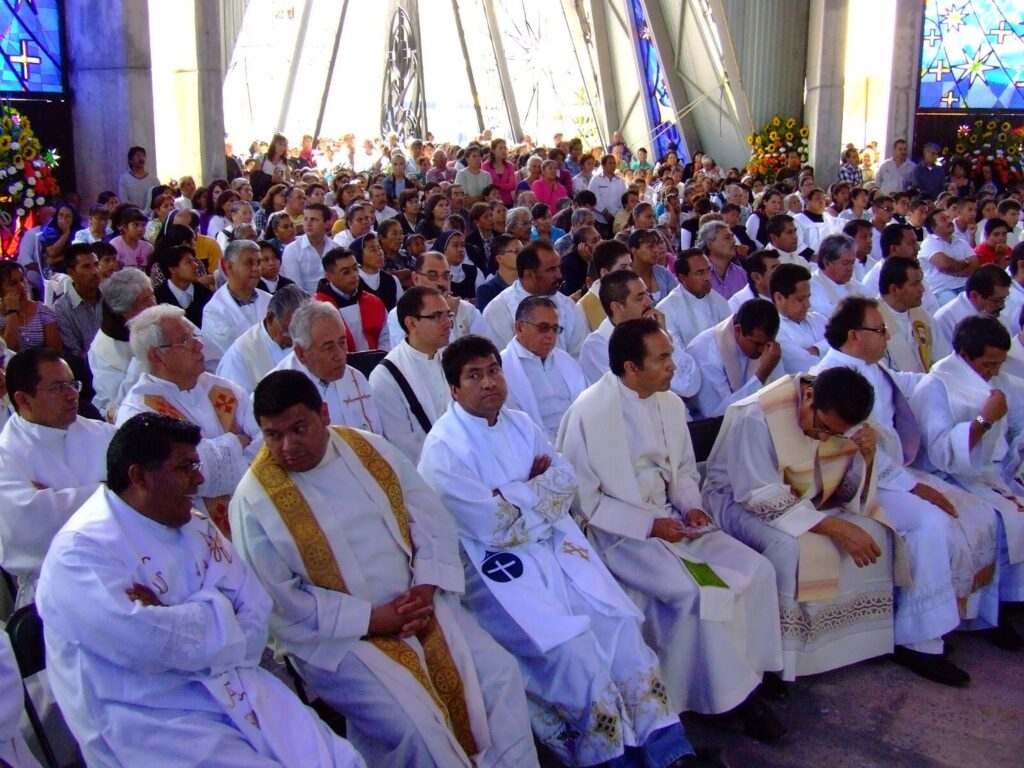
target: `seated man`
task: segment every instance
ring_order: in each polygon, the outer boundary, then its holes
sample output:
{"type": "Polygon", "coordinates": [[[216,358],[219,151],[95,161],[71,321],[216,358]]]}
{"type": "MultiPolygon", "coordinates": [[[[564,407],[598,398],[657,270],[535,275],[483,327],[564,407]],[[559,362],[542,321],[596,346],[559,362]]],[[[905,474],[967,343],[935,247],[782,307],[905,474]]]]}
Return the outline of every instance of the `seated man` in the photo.
{"type": "Polygon", "coordinates": [[[810,309],[810,287],[811,273],[804,267],[794,264],[782,264],[775,270],[770,280],[772,299],[779,314],[780,322],[777,340],[781,348],[783,370],[787,373],[805,373],[824,356],[828,348],[825,338],[825,327],[828,319],[810,309]]]}
{"type": "Polygon", "coordinates": [[[830,317],[834,308],[844,297],[860,295],[860,283],[854,280],[855,244],[851,237],[841,234],[835,234],[824,237],[818,254],[820,267],[811,280],[811,309],[825,317],[830,317]]]}
{"type": "Polygon", "coordinates": [[[557,306],[549,297],[531,296],[521,302],[516,312],[515,337],[501,353],[503,370],[508,388],[508,407],[523,411],[554,440],[564,413],[587,385],[586,378],[580,364],[566,352],[555,345],[561,329],[557,306]]]}
{"type": "Polygon", "coordinates": [[[729,405],[752,394],[784,374],[781,362],[781,348],[775,340],[779,327],[779,315],[773,304],[761,299],[754,299],[746,303],[733,315],[699,334],[688,346],[687,351],[697,364],[701,379],[700,390],[689,402],[692,411],[696,412],[695,418],[709,418],[723,415],[729,405]]]}
{"type": "MultiPolygon", "coordinates": [[[[428,251],[417,256],[412,275],[412,285],[435,289],[441,292],[448,306],[448,311],[454,315],[450,329],[449,342],[468,334],[486,335],[488,327],[479,310],[471,303],[451,294],[451,273],[449,264],[443,254],[435,251],[428,251]]],[[[405,335],[405,331],[398,319],[397,306],[388,313],[389,342],[394,349],[405,335]]]]}
{"type": "MultiPolygon", "coordinates": [[[[881,235],[879,241],[882,257],[865,276],[861,282],[861,295],[873,298],[881,297],[880,280],[881,271],[887,260],[894,257],[917,260],[919,245],[914,228],[908,224],[893,223],[886,226],[881,235]]],[[[921,304],[929,314],[934,314],[940,306],[934,293],[922,283],[922,291],[921,304]]]]}
{"type": "Polygon", "coordinates": [[[348,349],[354,352],[379,349],[389,350],[391,346],[387,325],[387,309],[379,298],[363,288],[359,276],[359,269],[355,255],[350,249],[336,247],[327,251],[322,258],[324,276],[317,285],[315,297],[318,301],[328,303],[336,308],[344,321],[345,335],[348,340],[348,349]]]}
{"type": "Polygon", "coordinates": [[[449,342],[453,319],[446,298],[440,290],[416,284],[402,295],[395,309],[406,331],[403,338],[390,350],[382,363],[374,368],[369,377],[369,383],[380,417],[384,436],[413,462],[418,462],[423,442],[431,427],[448,407],[451,397],[442,369],[440,352],[449,342]]]}
{"type": "Polygon", "coordinates": [[[966,280],[965,290],[939,309],[935,316],[936,331],[948,347],[951,346],[956,326],[966,317],[980,315],[998,318],[1003,311],[1011,286],[1011,278],[1004,270],[993,264],[979,266],[966,280]]]}
{"type": "Polygon", "coordinates": [[[260,247],[252,240],[233,240],[226,248],[220,264],[228,281],[214,293],[203,310],[203,339],[209,350],[207,357],[208,370],[215,370],[218,362],[233,342],[247,330],[264,318],[271,295],[256,288],[260,278],[259,265],[260,247]]]}
{"type": "Polygon", "coordinates": [[[835,368],[815,377],[789,375],[730,407],[709,458],[703,493],[705,506],[722,529],[766,556],[775,568],[781,613],[784,679],[823,672],[893,651],[893,558],[887,527],[870,517],[878,510],[873,498],[876,481],[874,429],[863,423],[872,410],[874,392],[861,374],[846,368],[835,368]]]}
{"type": "Polygon", "coordinates": [[[686,346],[701,332],[728,318],[731,314],[728,303],[718,292],[712,290],[710,262],[701,250],[695,248],[684,251],[675,259],[674,268],[680,284],[656,305],[658,310],[664,315],[667,329],[681,346],[686,346]]]}
{"type": "MultiPolygon", "coordinates": [[[[922,443],[927,448],[918,455],[918,465],[946,477],[996,509],[999,528],[999,550],[995,570],[999,602],[1024,600],[1024,491],[1019,480],[1020,458],[1012,448],[1021,432],[1021,381],[1000,371],[1010,345],[1009,333],[995,317],[975,316],[960,321],[953,338],[953,353],[934,364],[918,385],[910,401],[922,429],[922,443]]],[[[981,606],[980,618],[988,625],[998,625],[997,631],[986,636],[1008,650],[1024,650],[1024,642],[999,613],[994,599],[981,606]]]]}
{"type": "MultiPolygon", "coordinates": [[[[654,307],[644,281],[632,270],[620,270],[606,276],[601,285],[599,295],[606,317],[599,327],[587,336],[580,354],[580,364],[589,384],[597,382],[609,369],[609,354],[608,343],[613,330],[622,322],[643,317],[652,317],[664,325],[664,318],[654,307]]],[[[698,392],[701,382],[700,371],[681,343],[673,346],[672,359],[673,375],[670,389],[681,397],[691,397],[698,392]]]]}
{"type": "Polygon", "coordinates": [[[465,603],[486,630],[520,661],[535,736],[567,766],[588,766],[621,758],[627,748],[640,747],[637,763],[658,768],[693,754],[676,713],[672,712],[656,655],[643,643],[640,627],[642,615],[622,591],[568,513],[577,485],[572,468],[551,446],[544,433],[526,414],[504,408],[506,389],[497,348],[487,339],[469,335],[446,347],[442,361],[455,403],[435,424],[424,445],[419,470],[454,516],[467,561],[465,603]]]}
{"type": "Polygon", "coordinates": [[[289,334],[293,343],[292,350],[272,370],[297,370],[306,375],[317,387],[328,408],[328,413],[332,423],[382,434],[381,419],[368,382],[364,374],[347,364],[350,334],[338,311],[326,302],[314,300],[301,305],[293,314],[289,327],[289,334]]]}
{"type": "Polygon", "coordinates": [[[600,283],[604,276],[616,271],[631,269],[632,263],[632,256],[627,245],[617,240],[602,241],[595,247],[587,276],[591,281],[589,288],[581,289],[582,294],[579,298],[574,308],[577,319],[585,328],[585,333],[589,333],[597,329],[606,316],[599,300],[600,283]]]}
{"type": "Polygon", "coordinates": [[[749,734],[769,742],[780,738],[786,731],[768,707],[753,694],[765,671],[783,668],[775,574],[769,561],[721,531],[711,530],[711,521],[702,509],[697,468],[681,401],[670,394],[672,341],[652,317],[617,324],[609,342],[610,372],[585,391],[566,413],[557,446],[574,468],[580,484],[576,512],[586,520],[588,537],[608,567],[645,613],[645,637],[658,655],[674,710],[718,714],[738,707],[749,734]]]}
{"type": "Polygon", "coordinates": [[[302,678],[324,700],[346,717],[348,735],[374,766],[537,766],[521,678],[515,661],[458,604],[464,583],[455,528],[440,502],[404,456],[381,437],[329,424],[326,407],[312,383],[293,370],[268,374],[258,386],[252,402],[266,442],[230,503],[238,551],[273,597],[270,628],[280,648],[296,660],[302,678]]]}
{"type": "Polygon", "coordinates": [[[878,282],[881,299],[877,305],[889,334],[885,359],[886,365],[892,370],[913,373],[927,373],[934,362],[949,354],[950,348],[945,339],[938,333],[933,316],[923,306],[923,297],[926,291],[923,281],[923,272],[918,260],[891,255],[882,262],[878,282]]]}
{"type": "Polygon", "coordinates": [[[921,244],[918,256],[923,268],[926,285],[936,296],[941,307],[946,304],[964,291],[967,278],[978,268],[979,262],[970,245],[963,239],[954,237],[954,222],[945,210],[936,210],[926,216],[925,225],[928,235],[921,244]]]}
{"type": "Polygon", "coordinates": [[[920,374],[891,371],[881,363],[886,349],[887,330],[875,301],[856,296],[842,301],[827,324],[826,335],[830,348],[821,363],[810,370],[814,374],[840,366],[859,371],[872,386],[875,398],[870,419],[879,436],[876,457],[878,485],[875,498],[906,547],[912,584],[896,590],[894,629],[896,647],[895,660],[929,680],[953,686],[967,685],[970,676],[943,657],[943,635],[955,629],[962,618],[973,618],[985,596],[978,591],[990,583],[996,548],[996,527],[992,510],[938,477],[906,469],[920,450],[920,429],[907,400],[920,379],[920,374]]]}
{"type": "Polygon", "coordinates": [[[267,640],[270,598],[210,519],[192,510],[192,499],[204,481],[197,447],[201,440],[199,427],[172,417],[149,413],[132,417],[116,432],[106,453],[107,486],[96,491],[55,538],[43,566],[36,602],[44,623],[48,677],[61,710],[89,766],[182,766],[210,765],[350,767],[366,765],[349,743],[338,737],[280,681],[258,665],[267,640]]]}
{"type": "Polygon", "coordinates": [[[295,284],[288,284],[272,295],[265,317],[240,336],[228,349],[218,365],[216,375],[231,381],[248,393],[252,393],[260,380],[284,359],[293,344],[288,330],[294,310],[309,300],[309,295],[295,284]]]}
{"type": "Polygon", "coordinates": [[[114,427],[107,423],[83,418],[77,415],[80,382],[75,381],[69,366],[56,351],[41,347],[32,347],[14,356],[6,366],[7,393],[15,411],[0,433],[0,497],[5,505],[0,517],[0,566],[18,580],[17,607],[32,602],[35,583],[44,557],[53,537],[105,478],[104,451],[114,433],[114,427]]]}
{"type": "Polygon", "coordinates": [[[574,311],[575,307],[571,299],[558,291],[561,281],[560,260],[552,245],[544,240],[531,241],[517,256],[517,281],[496,296],[486,307],[484,318],[489,327],[488,335],[500,348],[504,348],[514,337],[514,321],[516,308],[522,300],[531,295],[547,296],[557,303],[561,325],[566,329],[558,338],[558,346],[577,358],[587,332],[585,325],[574,311]]]}
{"type": "Polygon", "coordinates": [[[207,472],[195,502],[196,507],[207,514],[223,531],[227,531],[227,503],[256,450],[249,445],[260,435],[248,407],[243,407],[250,396],[231,382],[205,372],[205,359],[199,330],[186,319],[182,308],[160,304],[141,313],[131,321],[131,349],[144,372],[126,396],[118,412],[116,424],[120,425],[136,414],[147,412],[157,412],[196,424],[201,428],[202,439],[197,449],[207,472]]]}
{"type": "Polygon", "coordinates": [[[773,250],[766,249],[755,251],[743,259],[743,266],[746,271],[748,279],[747,285],[729,298],[728,303],[730,311],[734,312],[746,301],[755,298],[761,298],[772,302],[769,287],[769,281],[772,274],[780,263],[779,253],[773,250]]]}

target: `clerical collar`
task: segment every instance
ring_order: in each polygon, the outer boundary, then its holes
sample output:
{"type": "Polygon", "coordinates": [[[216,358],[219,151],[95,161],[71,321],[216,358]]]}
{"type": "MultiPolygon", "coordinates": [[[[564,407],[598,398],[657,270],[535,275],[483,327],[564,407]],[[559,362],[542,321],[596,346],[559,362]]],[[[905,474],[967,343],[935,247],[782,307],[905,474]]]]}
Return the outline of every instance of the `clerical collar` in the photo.
{"type": "Polygon", "coordinates": [[[257,296],[257,291],[254,289],[248,299],[244,300],[238,298],[229,288],[228,293],[237,306],[242,307],[255,304],[257,296]]]}
{"type": "Polygon", "coordinates": [[[360,289],[358,286],[356,291],[351,294],[344,293],[328,281],[328,286],[333,293],[340,297],[346,306],[356,303],[359,297],[360,289]]]}

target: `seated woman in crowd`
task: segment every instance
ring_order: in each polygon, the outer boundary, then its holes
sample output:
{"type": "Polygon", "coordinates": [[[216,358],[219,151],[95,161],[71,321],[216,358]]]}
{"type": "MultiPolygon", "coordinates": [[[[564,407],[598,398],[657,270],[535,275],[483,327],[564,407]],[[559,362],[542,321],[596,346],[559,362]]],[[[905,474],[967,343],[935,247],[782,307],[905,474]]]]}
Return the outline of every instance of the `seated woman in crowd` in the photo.
{"type": "Polygon", "coordinates": [[[200,214],[199,233],[212,237],[216,237],[216,231],[209,235],[209,225],[214,216],[218,215],[218,211],[216,207],[221,194],[229,190],[229,183],[224,179],[215,179],[210,184],[207,190],[205,203],[200,214]]]}
{"type": "Polygon", "coordinates": [[[49,270],[60,270],[64,260],[64,254],[67,247],[72,244],[75,233],[81,229],[80,213],[72,206],[66,203],[61,203],[57,205],[55,213],[39,234],[39,247],[45,255],[45,262],[49,270]]]}
{"type": "Polygon", "coordinates": [[[62,347],[56,315],[50,307],[31,298],[24,267],[13,261],[0,261],[0,330],[0,334],[8,349],[17,352],[41,346],[60,351],[62,347]]]}
{"type": "Polygon", "coordinates": [[[427,198],[424,208],[423,220],[416,226],[415,231],[423,236],[429,245],[440,236],[450,212],[450,203],[443,193],[438,192],[427,198]]]}
{"type": "Polygon", "coordinates": [[[285,204],[285,193],[287,189],[286,185],[282,184],[275,184],[270,187],[260,202],[260,206],[259,210],[254,212],[252,223],[258,232],[263,232],[271,215],[284,209],[285,204]]]}

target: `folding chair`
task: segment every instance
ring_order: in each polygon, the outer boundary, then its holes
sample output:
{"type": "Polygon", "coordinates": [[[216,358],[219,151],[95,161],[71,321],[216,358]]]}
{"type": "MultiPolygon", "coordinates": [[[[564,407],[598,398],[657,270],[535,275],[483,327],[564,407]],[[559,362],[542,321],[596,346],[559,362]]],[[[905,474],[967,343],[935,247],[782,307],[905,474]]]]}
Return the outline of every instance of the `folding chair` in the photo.
{"type": "Polygon", "coordinates": [[[368,350],[370,351],[354,352],[349,353],[347,357],[347,365],[350,365],[368,378],[371,372],[388,353],[384,350],[368,350]]]}
{"type": "Polygon", "coordinates": [[[10,638],[13,650],[22,678],[26,712],[48,768],[60,768],[56,758],[25,684],[25,679],[42,671],[46,665],[42,622],[33,603],[19,609],[12,614],[6,625],[6,630],[10,638]]]}
{"type": "Polygon", "coordinates": [[[316,698],[311,701],[305,688],[304,682],[294,665],[290,656],[285,655],[284,660],[287,671],[292,679],[296,693],[302,703],[314,710],[320,718],[339,736],[346,737],[346,723],[345,718],[321,698],[316,698]]]}

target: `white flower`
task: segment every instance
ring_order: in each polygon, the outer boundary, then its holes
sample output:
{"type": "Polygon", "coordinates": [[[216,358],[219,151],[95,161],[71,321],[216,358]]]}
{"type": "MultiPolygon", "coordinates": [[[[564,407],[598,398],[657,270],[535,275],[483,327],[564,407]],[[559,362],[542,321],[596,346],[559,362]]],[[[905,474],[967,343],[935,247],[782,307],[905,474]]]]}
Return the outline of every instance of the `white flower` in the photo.
{"type": "Polygon", "coordinates": [[[27,182],[30,186],[34,186],[37,180],[35,176],[28,178],[27,182]]]}
{"type": "Polygon", "coordinates": [[[1001,157],[1005,154],[1004,153],[1003,150],[1000,149],[996,151],[996,156],[1001,157]]]}
{"type": "Polygon", "coordinates": [[[7,168],[7,172],[10,176],[15,174],[17,170],[15,166],[12,165],[7,168]]]}
{"type": "Polygon", "coordinates": [[[34,205],[34,201],[31,199],[26,199],[24,202],[24,206],[27,208],[32,208],[34,205]]]}
{"type": "Polygon", "coordinates": [[[12,142],[10,146],[12,150],[16,150],[20,149],[20,143],[18,142],[12,142]]]}
{"type": "Polygon", "coordinates": [[[989,155],[985,157],[988,161],[992,161],[994,158],[994,156],[993,155],[989,155]]]}
{"type": "Polygon", "coordinates": [[[35,191],[31,188],[27,190],[26,195],[27,197],[31,198],[35,196],[35,191]]]}
{"type": "Polygon", "coordinates": [[[43,197],[37,197],[36,200],[37,204],[41,206],[42,205],[46,202],[45,198],[43,197]]]}
{"type": "Polygon", "coordinates": [[[16,212],[18,216],[24,216],[26,212],[23,208],[18,208],[16,212]]]}

